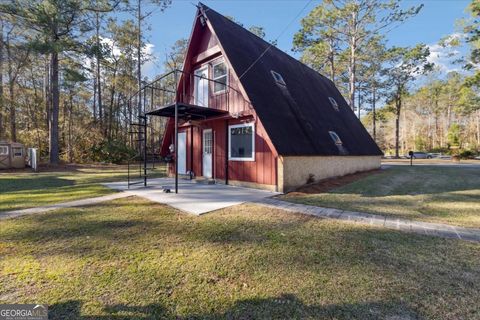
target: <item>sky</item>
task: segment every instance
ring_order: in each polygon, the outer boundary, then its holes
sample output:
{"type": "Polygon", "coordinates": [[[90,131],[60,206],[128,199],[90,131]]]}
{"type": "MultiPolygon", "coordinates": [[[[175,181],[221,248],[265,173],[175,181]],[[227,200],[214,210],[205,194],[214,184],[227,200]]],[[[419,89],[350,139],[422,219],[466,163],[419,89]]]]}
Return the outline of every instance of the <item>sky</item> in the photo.
{"type": "MultiPolygon", "coordinates": [[[[412,46],[419,43],[430,45],[431,53],[430,61],[437,63],[443,71],[457,70],[459,67],[450,64],[447,57],[449,49],[445,49],[438,46],[438,40],[459,31],[454,27],[457,20],[468,16],[465,10],[470,1],[466,0],[404,0],[401,5],[405,8],[424,4],[423,8],[418,15],[412,18],[390,31],[387,36],[389,46],[412,46]]],[[[298,58],[298,54],[291,52],[293,35],[300,29],[301,19],[305,16],[316,6],[322,2],[319,0],[310,2],[306,0],[202,0],[203,3],[222,14],[232,16],[246,26],[255,25],[265,27],[266,39],[271,40],[278,38],[278,48],[298,58]]],[[[152,77],[162,72],[162,63],[168,49],[177,39],[189,37],[196,10],[195,1],[185,0],[173,0],[172,5],[163,12],[151,7],[146,10],[154,10],[149,19],[150,28],[147,39],[149,43],[148,50],[155,57],[154,61],[147,63],[144,68],[144,75],[152,77]]],[[[464,50],[450,50],[450,53],[461,54],[464,50]]]]}

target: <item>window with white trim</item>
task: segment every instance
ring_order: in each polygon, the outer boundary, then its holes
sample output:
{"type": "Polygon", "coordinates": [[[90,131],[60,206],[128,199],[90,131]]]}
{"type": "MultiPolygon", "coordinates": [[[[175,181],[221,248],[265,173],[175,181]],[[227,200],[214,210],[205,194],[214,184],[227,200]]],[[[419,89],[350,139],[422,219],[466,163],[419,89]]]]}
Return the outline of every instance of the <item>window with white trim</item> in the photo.
{"type": "Polygon", "coordinates": [[[229,142],[229,160],[246,161],[254,161],[255,147],[255,132],[253,123],[249,123],[245,124],[232,125],[228,127],[229,132],[228,136],[229,142]]]}
{"type": "Polygon", "coordinates": [[[328,97],[329,100],[333,108],[337,111],[339,111],[339,107],[337,102],[336,101],[333,97],[328,97]]]}
{"type": "Polygon", "coordinates": [[[228,71],[225,62],[219,62],[221,63],[214,64],[212,68],[213,68],[213,81],[214,79],[213,89],[214,93],[220,93],[225,92],[227,87],[228,81],[228,71]]]}
{"type": "Polygon", "coordinates": [[[9,153],[8,146],[0,146],[0,155],[8,155],[9,153]]]}
{"type": "Polygon", "coordinates": [[[13,147],[12,150],[13,156],[16,157],[22,157],[23,155],[23,148],[19,147],[13,147]]]}

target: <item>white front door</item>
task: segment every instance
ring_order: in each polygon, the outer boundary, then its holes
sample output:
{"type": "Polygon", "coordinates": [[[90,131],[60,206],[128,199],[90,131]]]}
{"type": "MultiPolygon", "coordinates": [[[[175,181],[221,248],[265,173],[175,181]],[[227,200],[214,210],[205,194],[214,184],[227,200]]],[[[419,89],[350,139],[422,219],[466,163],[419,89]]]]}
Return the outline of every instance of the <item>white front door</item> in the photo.
{"type": "Polygon", "coordinates": [[[211,129],[207,129],[203,131],[203,176],[209,178],[213,177],[212,176],[212,161],[213,143],[213,139],[212,130],[211,129]]]}
{"type": "Polygon", "coordinates": [[[178,135],[178,154],[177,158],[178,164],[178,173],[181,174],[186,174],[186,132],[179,132],[178,135]]]}
{"type": "Polygon", "coordinates": [[[195,70],[194,93],[194,104],[199,106],[208,107],[209,99],[209,95],[208,66],[195,70]]]}

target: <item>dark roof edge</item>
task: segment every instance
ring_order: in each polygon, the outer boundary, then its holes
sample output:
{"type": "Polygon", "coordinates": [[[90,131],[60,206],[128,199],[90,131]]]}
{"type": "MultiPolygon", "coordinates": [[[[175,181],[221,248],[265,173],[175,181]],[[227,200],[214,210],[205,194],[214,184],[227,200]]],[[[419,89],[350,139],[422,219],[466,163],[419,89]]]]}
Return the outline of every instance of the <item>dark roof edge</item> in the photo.
{"type": "MultiPolygon", "coordinates": [[[[233,21],[229,20],[230,22],[235,24],[243,29],[263,42],[268,46],[276,50],[290,59],[295,61],[303,66],[307,68],[311,71],[314,72],[324,78],[330,82],[334,85],[335,85],[333,81],[318,71],[309,66],[301,61],[291,56],[291,55],[280,49],[276,46],[255,34],[246,28],[245,28],[241,26],[237,23],[233,21]]],[[[211,8],[201,2],[199,2],[199,6],[201,6],[205,8],[205,13],[208,19],[208,11],[212,11],[228,20],[225,16],[211,8]]]]}

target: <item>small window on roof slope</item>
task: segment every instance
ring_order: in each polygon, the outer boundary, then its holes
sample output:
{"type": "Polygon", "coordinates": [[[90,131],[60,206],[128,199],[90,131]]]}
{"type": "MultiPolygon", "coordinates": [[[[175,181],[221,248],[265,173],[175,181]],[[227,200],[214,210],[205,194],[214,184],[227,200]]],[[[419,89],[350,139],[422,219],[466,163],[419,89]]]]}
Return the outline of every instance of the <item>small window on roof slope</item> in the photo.
{"type": "Polygon", "coordinates": [[[333,97],[328,97],[329,100],[333,108],[337,111],[339,111],[339,107],[337,102],[336,101],[333,97]]]}
{"type": "Polygon", "coordinates": [[[330,136],[335,144],[340,146],[343,145],[343,144],[340,138],[337,133],[333,131],[329,131],[330,136]]]}
{"type": "Polygon", "coordinates": [[[271,69],[271,73],[273,77],[276,82],[276,83],[281,85],[286,86],[286,84],[283,78],[279,73],[272,70],[271,69]]]}

